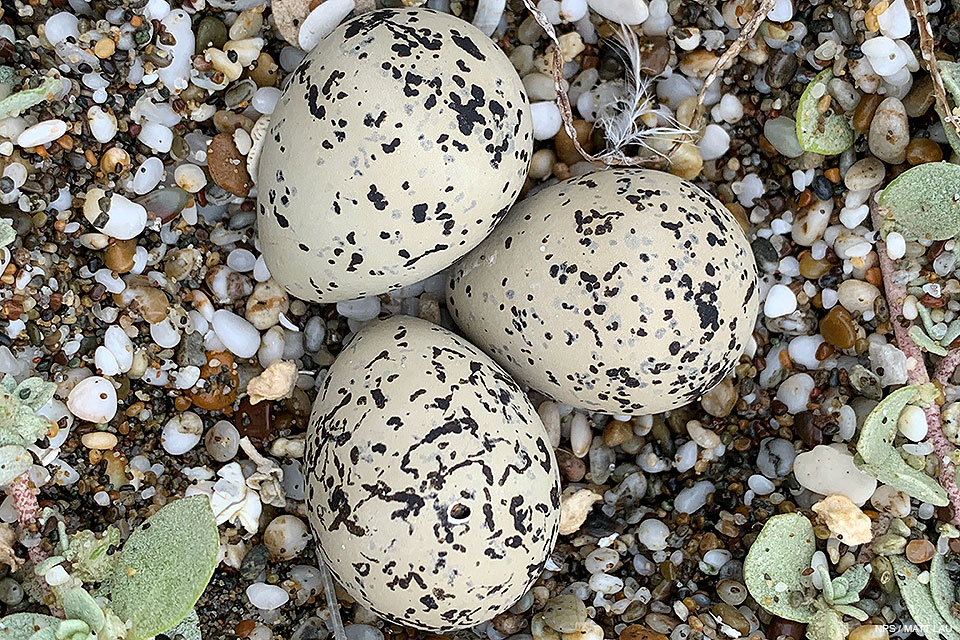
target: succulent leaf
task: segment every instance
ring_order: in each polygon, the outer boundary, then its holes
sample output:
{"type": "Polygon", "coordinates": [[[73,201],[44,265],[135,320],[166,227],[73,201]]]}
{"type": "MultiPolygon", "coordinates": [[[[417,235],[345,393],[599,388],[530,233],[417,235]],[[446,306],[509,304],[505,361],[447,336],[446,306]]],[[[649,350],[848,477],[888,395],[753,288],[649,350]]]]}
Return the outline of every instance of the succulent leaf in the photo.
{"type": "Polygon", "coordinates": [[[940,638],[940,640],[958,640],[958,634],[952,630],[948,623],[940,613],[936,605],[929,585],[921,583],[918,578],[922,570],[902,556],[890,556],[889,558],[893,566],[895,576],[902,598],[915,622],[928,638],[940,638]]]}
{"type": "Polygon", "coordinates": [[[854,141],[854,130],[844,116],[835,113],[831,114],[821,113],[818,107],[820,100],[826,93],[827,85],[833,77],[833,70],[828,68],[816,76],[807,86],[801,96],[796,114],[796,133],[800,145],[804,150],[825,155],[836,155],[850,148],[854,141]]]}
{"type": "Polygon", "coordinates": [[[76,587],[67,592],[62,599],[62,604],[64,611],[68,618],[82,620],[94,631],[99,630],[105,622],[105,616],[95,599],[82,588],[76,587]]]}
{"type": "Polygon", "coordinates": [[[0,101],[0,118],[4,118],[18,115],[23,111],[53,97],[62,87],[62,80],[58,77],[47,76],[37,88],[22,90],[7,97],[0,101]]]}
{"type": "Polygon", "coordinates": [[[889,213],[887,225],[900,230],[910,238],[928,238],[934,240],[944,240],[952,238],[960,232],[960,166],[949,162],[935,162],[918,165],[900,174],[885,187],[878,199],[877,203],[889,213]]]}
{"type": "Polygon", "coordinates": [[[952,613],[952,607],[956,601],[955,592],[955,585],[947,570],[945,556],[936,552],[931,561],[929,586],[933,601],[939,612],[954,631],[960,634],[960,620],[952,613]]]}
{"type": "Polygon", "coordinates": [[[216,567],[219,549],[219,533],[207,496],[194,496],[175,501],[165,506],[133,533],[124,546],[109,578],[112,606],[117,615],[131,622],[130,640],[144,640],[165,632],[176,625],[188,615],[204,590],[216,567]]]}
{"type": "Polygon", "coordinates": [[[830,609],[824,609],[818,611],[807,627],[807,637],[811,640],[843,640],[847,637],[849,630],[837,613],[830,609]]]}
{"type": "Polygon", "coordinates": [[[747,589],[753,598],[768,611],[786,619],[807,623],[813,620],[817,612],[812,604],[791,604],[791,594],[804,591],[799,575],[809,567],[816,548],[813,526],[807,518],[799,514],[790,513],[771,517],[766,523],[748,552],[743,567],[747,589]]]}
{"type": "Polygon", "coordinates": [[[69,544],[64,555],[72,564],[72,574],[83,582],[101,582],[110,574],[118,558],[118,554],[108,555],[108,549],[112,546],[119,549],[121,541],[121,533],[116,527],[110,526],[100,536],[89,530],[83,530],[69,537],[69,544]]]}
{"type": "Polygon", "coordinates": [[[40,614],[28,613],[17,613],[0,618],[0,640],[29,640],[33,634],[47,627],[54,627],[61,621],[54,617],[40,614]]]}
{"type": "Polygon", "coordinates": [[[33,458],[29,451],[22,446],[15,444],[8,444],[10,445],[0,446],[0,486],[5,486],[11,484],[16,478],[29,470],[33,463],[33,458]]]}
{"type": "Polygon", "coordinates": [[[937,481],[922,470],[915,469],[909,465],[897,454],[878,465],[872,465],[864,463],[859,455],[854,457],[854,462],[858,469],[877,479],[880,483],[890,485],[916,499],[927,502],[936,506],[946,506],[949,502],[946,492],[937,481]]]}
{"type": "Polygon", "coordinates": [[[877,405],[868,415],[863,426],[856,446],[857,450],[864,462],[873,465],[880,464],[892,456],[897,455],[893,447],[894,439],[897,432],[897,422],[901,413],[917,394],[918,386],[914,385],[901,388],[891,393],[877,405]]]}

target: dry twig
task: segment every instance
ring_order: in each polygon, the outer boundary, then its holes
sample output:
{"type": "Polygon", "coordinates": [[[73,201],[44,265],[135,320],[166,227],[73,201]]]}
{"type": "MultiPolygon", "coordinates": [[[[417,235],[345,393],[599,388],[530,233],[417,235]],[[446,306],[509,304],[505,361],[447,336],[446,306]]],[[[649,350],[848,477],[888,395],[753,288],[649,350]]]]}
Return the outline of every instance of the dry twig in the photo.
{"type": "Polygon", "coordinates": [[[927,18],[925,3],[921,0],[905,0],[913,14],[917,25],[919,36],[919,44],[921,55],[927,66],[932,80],[934,97],[943,119],[950,122],[960,136],[960,119],[954,115],[950,106],[938,65],[935,51],[936,45],[931,27],[927,18]]]}

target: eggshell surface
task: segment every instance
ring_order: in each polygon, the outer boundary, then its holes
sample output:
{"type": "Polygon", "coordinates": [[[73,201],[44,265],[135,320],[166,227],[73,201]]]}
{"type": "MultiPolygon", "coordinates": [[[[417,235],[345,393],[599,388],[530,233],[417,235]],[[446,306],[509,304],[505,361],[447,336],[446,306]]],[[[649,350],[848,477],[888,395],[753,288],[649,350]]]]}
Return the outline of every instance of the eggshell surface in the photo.
{"type": "Polygon", "coordinates": [[[512,606],[537,579],[556,540],[559,524],[560,490],[557,464],[541,421],[523,391],[497,364],[462,338],[434,324],[416,318],[398,316],[363,327],[330,368],[312,412],[305,461],[309,518],[321,554],[345,590],[363,605],[390,620],[427,630],[444,631],[477,625],[512,606]]]}
{"type": "Polygon", "coordinates": [[[258,167],[258,225],[261,248],[270,273],[293,294],[308,301],[335,302],[386,292],[416,282],[445,268],[478,244],[507,212],[524,183],[532,147],[531,117],[523,85],[509,60],[496,44],[466,21],[427,9],[384,9],[365,13],[339,26],[306,56],[290,77],[272,116],[258,167]]]}
{"type": "Polygon", "coordinates": [[[638,415],[662,412],[695,401],[732,371],[752,332],[758,310],[757,271],[750,245],[736,220],[718,200],[685,180],[656,170],[612,169],[574,178],[542,190],[519,203],[487,239],[452,268],[446,296],[450,313],[469,339],[499,362],[514,378],[575,407],[615,414],[638,415]]]}

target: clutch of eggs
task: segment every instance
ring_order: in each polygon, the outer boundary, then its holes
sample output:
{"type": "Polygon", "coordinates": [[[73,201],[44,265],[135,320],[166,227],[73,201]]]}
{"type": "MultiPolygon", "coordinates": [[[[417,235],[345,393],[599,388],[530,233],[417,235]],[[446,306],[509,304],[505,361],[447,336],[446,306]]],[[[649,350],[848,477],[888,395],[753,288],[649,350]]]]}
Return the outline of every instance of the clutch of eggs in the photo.
{"type": "Polygon", "coordinates": [[[478,244],[507,212],[525,181],[533,143],[530,112],[523,86],[511,62],[494,42],[469,23],[445,13],[420,8],[372,10],[342,24],[312,50],[291,75],[271,118],[258,168],[258,229],[263,256],[273,277],[299,298],[328,303],[379,294],[414,283],[442,270],[478,244]]]}
{"type": "Polygon", "coordinates": [[[343,587],[355,600],[389,620],[427,630],[444,631],[475,626],[512,606],[538,578],[556,540],[559,525],[560,489],[556,460],[542,424],[524,392],[496,363],[461,337],[422,319],[396,316],[362,328],[330,367],[311,415],[305,459],[309,519],[322,556],[343,587]]]}
{"type": "Polygon", "coordinates": [[[696,400],[732,372],[753,330],[759,305],[757,270],[751,248],[738,222],[718,200],[685,180],[666,173],[648,170],[614,169],[577,177],[546,188],[517,204],[488,238],[453,267],[446,292],[449,311],[465,334],[517,379],[571,406],[613,414],[640,415],[667,411],[696,400]]]}

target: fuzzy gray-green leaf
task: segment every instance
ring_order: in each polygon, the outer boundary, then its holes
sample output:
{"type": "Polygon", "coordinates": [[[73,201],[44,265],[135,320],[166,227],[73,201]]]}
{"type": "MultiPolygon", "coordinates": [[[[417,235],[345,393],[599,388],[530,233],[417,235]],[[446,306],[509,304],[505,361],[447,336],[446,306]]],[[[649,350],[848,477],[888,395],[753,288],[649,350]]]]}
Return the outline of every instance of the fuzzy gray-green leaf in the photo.
{"type": "Polygon", "coordinates": [[[855,456],[854,461],[858,469],[877,479],[880,483],[890,485],[916,499],[938,506],[946,506],[949,501],[945,490],[940,486],[939,482],[922,470],[915,469],[909,465],[896,453],[879,465],[871,465],[862,461],[859,456],[855,456]]]}
{"type": "Polygon", "coordinates": [[[11,445],[0,446],[0,486],[6,486],[12,483],[16,478],[29,470],[33,463],[33,458],[29,451],[20,445],[10,444],[11,445]]]}
{"type": "Polygon", "coordinates": [[[94,631],[98,630],[103,626],[105,619],[104,613],[92,596],[91,596],[82,588],[76,587],[64,594],[62,603],[64,611],[68,618],[82,620],[94,631]]]}
{"type": "Polygon", "coordinates": [[[799,574],[808,568],[816,548],[814,532],[810,521],[800,514],[790,513],[775,516],[769,519],[748,552],[743,567],[747,589],[759,604],[772,613],[791,620],[808,623],[814,619],[816,611],[812,604],[794,605],[790,603],[790,594],[803,591],[799,574]]]}
{"type": "Polygon", "coordinates": [[[117,615],[133,623],[129,640],[144,640],[165,632],[177,624],[188,615],[203,592],[216,567],[219,548],[219,534],[207,496],[195,496],[172,502],[161,509],[131,535],[122,550],[109,580],[112,606],[117,615]]]}
{"type": "Polygon", "coordinates": [[[199,625],[199,618],[196,610],[192,610],[183,620],[174,627],[166,632],[166,635],[171,638],[175,638],[182,635],[183,640],[202,640],[202,637],[199,625]]]}
{"type": "Polygon", "coordinates": [[[843,115],[821,113],[818,107],[820,99],[826,93],[827,85],[833,77],[832,69],[827,69],[816,76],[804,90],[799,101],[796,116],[796,134],[801,147],[805,150],[824,155],[837,155],[851,147],[854,141],[854,130],[843,115]],[[823,93],[816,92],[821,86],[823,93]]]}
{"type": "Polygon", "coordinates": [[[824,609],[817,612],[807,627],[807,637],[811,640],[844,640],[848,634],[848,630],[846,626],[842,621],[841,617],[831,609],[824,609]]]}
{"type": "Polygon", "coordinates": [[[928,238],[932,240],[944,240],[952,238],[960,232],[960,166],[947,162],[934,162],[921,164],[909,169],[898,176],[885,187],[878,200],[878,204],[888,212],[888,223],[902,232],[909,238],[928,238]]]}
{"type": "Polygon", "coordinates": [[[891,556],[890,558],[902,598],[915,622],[928,638],[939,638],[943,640],[958,640],[959,637],[950,627],[938,610],[934,602],[929,585],[921,583],[918,579],[921,569],[901,556],[891,556]]]}
{"type": "Polygon", "coordinates": [[[0,101],[0,118],[4,118],[18,115],[22,112],[50,98],[63,87],[63,82],[59,77],[46,77],[37,88],[22,90],[7,97],[0,101]]]}
{"type": "Polygon", "coordinates": [[[40,614],[28,613],[17,613],[0,618],[0,640],[28,640],[33,634],[41,629],[57,625],[61,621],[54,617],[40,614]]]}
{"type": "Polygon", "coordinates": [[[897,424],[899,416],[903,410],[917,394],[918,387],[914,385],[905,387],[891,393],[876,406],[866,418],[856,445],[857,451],[865,462],[871,465],[876,465],[897,454],[893,448],[893,444],[897,431],[897,424]]]}
{"type": "Polygon", "coordinates": [[[945,556],[936,552],[931,561],[929,586],[934,603],[941,615],[955,632],[960,633],[960,619],[953,615],[951,608],[956,601],[955,594],[955,585],[947,570],[945,556]]]}

